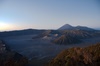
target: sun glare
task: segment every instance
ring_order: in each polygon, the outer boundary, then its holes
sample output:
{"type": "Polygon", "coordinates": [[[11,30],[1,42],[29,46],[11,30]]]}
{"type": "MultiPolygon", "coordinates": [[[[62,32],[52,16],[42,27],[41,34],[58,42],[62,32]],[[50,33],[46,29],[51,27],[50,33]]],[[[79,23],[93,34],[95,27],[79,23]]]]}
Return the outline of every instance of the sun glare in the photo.
{"type": "Polygon", "coordinates": [[[3,22],[0,22],[0,31],[7,30],[9,30],[11,27],[11,25],[3,22]]]}

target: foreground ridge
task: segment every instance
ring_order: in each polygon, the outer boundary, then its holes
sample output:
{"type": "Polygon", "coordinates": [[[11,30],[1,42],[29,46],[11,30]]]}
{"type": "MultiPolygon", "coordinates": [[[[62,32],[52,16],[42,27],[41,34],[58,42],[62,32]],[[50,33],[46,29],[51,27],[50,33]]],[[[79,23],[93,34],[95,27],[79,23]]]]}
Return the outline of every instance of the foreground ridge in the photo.
{"type": "Polygon", "coordinates": [[[81,48],[77,47],[78,48],[73,48],[67,49],[63,51],[59,54],[52,60],[51,60],[47,66],[100,66],[100,43],[95,44],[97,45],[93,45],[85,48],[81,48]]]}

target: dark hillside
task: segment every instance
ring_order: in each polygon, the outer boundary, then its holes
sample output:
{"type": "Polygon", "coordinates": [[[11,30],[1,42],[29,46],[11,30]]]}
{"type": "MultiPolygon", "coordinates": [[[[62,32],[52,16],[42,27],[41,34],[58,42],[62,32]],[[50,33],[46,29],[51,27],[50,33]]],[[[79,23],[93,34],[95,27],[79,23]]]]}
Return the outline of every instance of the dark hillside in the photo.
{"type": "Polygon", "coordinates": [[[26,66],[28,63],[28,59],[20,54],[16,52],[9,50],[7,48],[3,41],[0,40],[0,66],[26,66]]]}

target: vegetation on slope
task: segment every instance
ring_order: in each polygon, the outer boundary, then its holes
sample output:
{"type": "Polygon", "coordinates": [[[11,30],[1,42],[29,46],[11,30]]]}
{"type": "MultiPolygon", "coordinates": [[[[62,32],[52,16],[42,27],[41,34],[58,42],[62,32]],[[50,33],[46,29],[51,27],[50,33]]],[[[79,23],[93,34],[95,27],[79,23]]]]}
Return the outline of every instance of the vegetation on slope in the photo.
{"type": "Polygon", "coordinates": [[[52,60],[51,60],[47,66],[100,66],[100,43],[98,43],[98,44],[84,48],[78,48],[80,47],[76,48],[73,48],[67,49],[63,51],[59,54],[52,60]]]}

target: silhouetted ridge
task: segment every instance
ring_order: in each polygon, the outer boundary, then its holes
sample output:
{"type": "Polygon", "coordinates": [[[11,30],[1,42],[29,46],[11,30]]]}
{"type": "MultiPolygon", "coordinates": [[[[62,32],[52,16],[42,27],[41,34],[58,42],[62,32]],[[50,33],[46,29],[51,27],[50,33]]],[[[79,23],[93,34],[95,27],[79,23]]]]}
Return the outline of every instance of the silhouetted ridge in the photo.
{"type": "Polygon", "coordinates": [[[12,36],[25,35],[37,34],[41,34],[40,33],[45,31],[46,30],[42,30],[30,29],[26,29],[24,30],[18,30],[12,31],[0,32],[0,37],[5,37],[12,36]]]}

